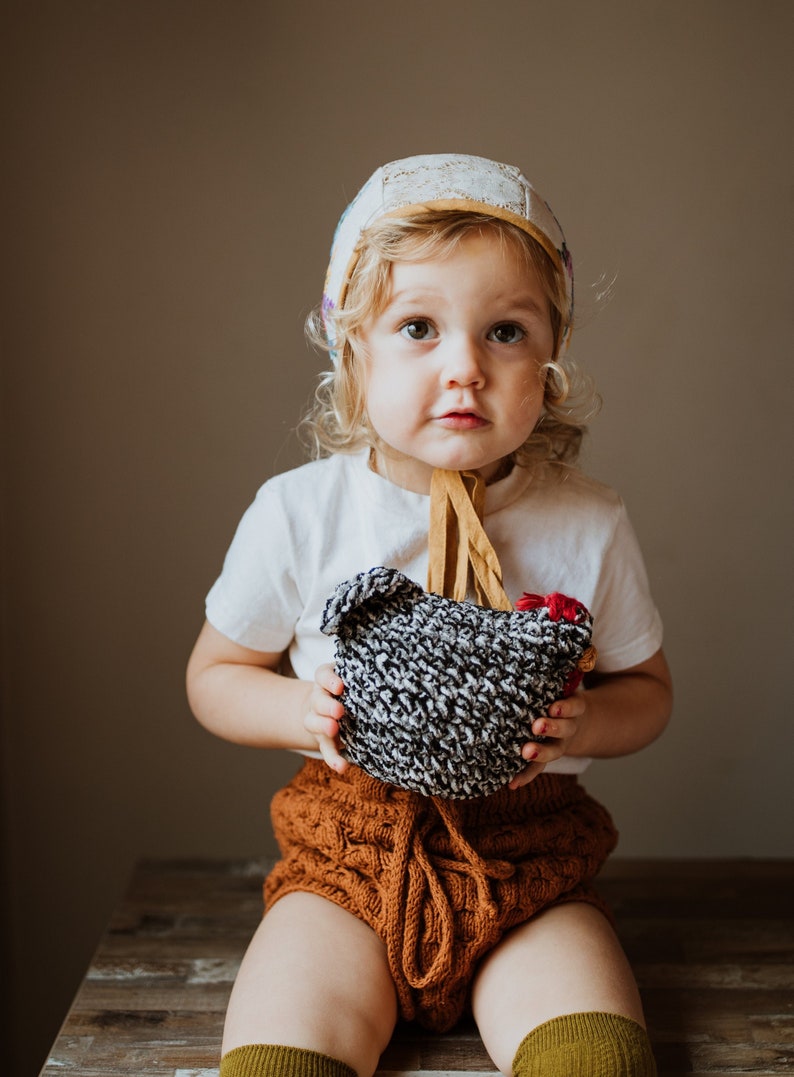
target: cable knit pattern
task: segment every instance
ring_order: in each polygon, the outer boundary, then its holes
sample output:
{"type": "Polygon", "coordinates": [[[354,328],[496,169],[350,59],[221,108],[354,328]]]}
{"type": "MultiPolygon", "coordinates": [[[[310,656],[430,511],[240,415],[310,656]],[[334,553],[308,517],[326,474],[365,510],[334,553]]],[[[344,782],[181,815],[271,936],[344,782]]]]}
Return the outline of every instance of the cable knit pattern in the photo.
{"type": "Polygon", "coordinates": [[[423,797],[372,778],[354,766],[339,776],[319,760],[307,760],[299,773],[272,801],[272,821],[282,856],[264,884],[268,907],[290,891],[310,891],[331,900],[368,923],[384,941],[403,1017],[440,1031],[452,1028],[465,1010],[470,980],[479,959],[500,941],[505,932],[548,906],[567,901],[586,901],[609,913],[590,883],[615,845],[617,835],[608,812],[584,791],[574,776],[544,774],[517,791],[503,790],[489,797],[457,801],[423,797]]]}
{"type": "Polygon", "coordinates": [[[515,611],[490,609],[428,593],[398,571],[380,567],[361,574],[337,587],[326,607],[321,630],[336,637],[336,669],[346,688],[343,698],[346,714],[339,727],[345,756],[373,776],[414,792],[459,799],[487,795],[504,786],[525,766],[520,747],[533,738],[530,723],[563,695],[591,641],[592,619],[583,605],[558,595],[536,600],[534,607],[515,611]]]}

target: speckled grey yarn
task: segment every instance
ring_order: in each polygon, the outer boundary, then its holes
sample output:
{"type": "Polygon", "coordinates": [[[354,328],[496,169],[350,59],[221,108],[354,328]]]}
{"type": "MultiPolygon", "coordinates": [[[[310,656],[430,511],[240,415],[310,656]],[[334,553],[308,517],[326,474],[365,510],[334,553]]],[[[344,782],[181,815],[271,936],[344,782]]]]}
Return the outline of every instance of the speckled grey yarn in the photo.
{"type": "Polygon", "coordinates": [[[526,765],[519,754],[523,744],[532,739],[531,722],[562,696],[565,685],[591,641],[592,619],[581,606],[581,623],[551,619],[547,607],[513,612],[492,610],[430,594],[395,569],[375,568],[339,585],[325,607],[322,632],[336,637],[336,670],[346,686],[343,701],[347,712],[340,731],[346,757],[377,779],[423,794],[463,799],[490,794],[505,785],[526,765]]]}

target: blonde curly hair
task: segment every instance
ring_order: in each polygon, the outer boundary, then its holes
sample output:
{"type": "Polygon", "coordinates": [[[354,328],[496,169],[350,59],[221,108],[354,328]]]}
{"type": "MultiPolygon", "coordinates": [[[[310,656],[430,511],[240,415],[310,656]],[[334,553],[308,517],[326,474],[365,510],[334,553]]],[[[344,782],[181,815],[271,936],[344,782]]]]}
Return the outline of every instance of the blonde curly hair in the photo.
{"type": "Polygon", "coordinates": [[[552,357],[547,363],[543,411],[529,439],[512,454],[512,462],[526,467],[554,463],[573,464],[577,459],[588,420],[597,412],[600,401],[589,378],[572,360],[559,357],[564,336],[571,329],[565,283],[562,274],[542,246],[526,232],[508,222],[484,214],[445,210],[434,210],[401,217],[384,217],[363,232],[358,257],[349,281],[343,306],[324,315],[319,307],[307,318],[307,337],[317,346],[336,355],[335,367],[321,375],[312,407],[301,425],[301,432],[313,457],[379,447],[379,438],[367,419],[366,390],[358,346],[365,326],[387,306],[390,292],[390,270],[392,263],[445,257],[469,234],[495,233],[503,243],[510,245],[536,274],[547,297],[554,344],[552,357]]]}

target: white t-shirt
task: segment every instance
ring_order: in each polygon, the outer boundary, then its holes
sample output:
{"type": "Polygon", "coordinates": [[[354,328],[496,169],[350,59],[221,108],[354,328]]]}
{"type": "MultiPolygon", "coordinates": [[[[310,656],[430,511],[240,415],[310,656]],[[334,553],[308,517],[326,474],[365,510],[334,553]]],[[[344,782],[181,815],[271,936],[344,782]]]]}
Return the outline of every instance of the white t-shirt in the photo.
{"type": "MultiPolygon", "coordinates": [[[[394,567],[424,587],[427,577],[429,497],[402,489],[371,471],[367,453],[334,455],[280,475],[264,484],[240,522],[219,577],[207,596],[206,618],[223,635],[242,646],[265,652],[287,652],[296,677],[311,680],[319,664],[334,661],[334,642],[319,630],[326,602],[338,584],[375,566],[394,567]]],[[[652,656],[662,644],[662,623],[650,594],[642,556],[623,503],[615,492],[574,469],[552,469],[541,478],[517,466],[506,478],[486,488],[484,526],[501,565],[505,591],[514,603],[525,592],[544,594],[559,591],[582,602],[592,612],[599,671],[612,673],[635,665],[652,656]]],[[[589,760],[565,757],[547,767],[547,771],[574,773],[584,770],[589,760]]]]}

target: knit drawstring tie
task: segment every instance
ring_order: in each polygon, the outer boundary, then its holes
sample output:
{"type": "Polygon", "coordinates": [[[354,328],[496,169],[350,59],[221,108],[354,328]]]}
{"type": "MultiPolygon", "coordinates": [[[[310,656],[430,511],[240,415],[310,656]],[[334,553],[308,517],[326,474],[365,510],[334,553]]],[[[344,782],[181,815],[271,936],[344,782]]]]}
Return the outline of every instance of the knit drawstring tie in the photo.
{"type": "Polygon", "coordinates": [[[439,797],[427,798],[415,793],[406,793],[398,819],[384,897],[389,911],[385,941],[391,968],[403,1006],[411,1008],[411,989],[421,989],[440,984],[451,975],[455,957],[455,927],[453,910],[437,871],[453,871],[465,864],[476,885],[480,909],[491,920],[495,919],[498,911],[491,892],[490,879],[506,880],[515,873],[515,865],[503,860],[487,860],[480,856],[463,835],[457,803],[439,797]],[[427,838],[439,821],[444,824],[459,861],[428,853],[427,838]],[[437,922],[432,933],[435,946],[430,951],[423,938],[425,912],[428,906],[428,893],[437,922]]]}

